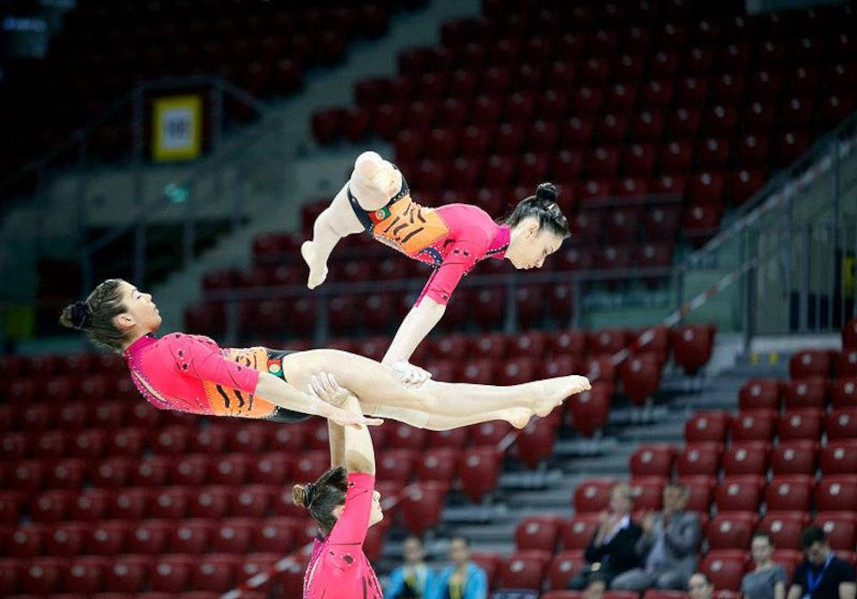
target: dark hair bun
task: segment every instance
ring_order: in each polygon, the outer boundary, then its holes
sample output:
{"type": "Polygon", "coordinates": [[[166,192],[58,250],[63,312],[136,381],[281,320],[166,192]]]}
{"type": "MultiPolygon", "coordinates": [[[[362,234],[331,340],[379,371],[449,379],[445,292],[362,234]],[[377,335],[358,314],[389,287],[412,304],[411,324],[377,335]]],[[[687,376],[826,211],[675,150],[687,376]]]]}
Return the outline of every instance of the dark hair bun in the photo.
{"type": "Polygon", "coordinates": [[[89,312],[86,302],[82,301],[78,301],[67,306],[63,311],[59,322],[64,326],[80,330],[85,327],[89,319],[89,312]]]}
{"type": "Polygon", "coordinates": [[[536,199],[545,200],[553,202],[557,200],[559,194],[556,187],[553,183],[548,182],[537,185],[536,199]]]}
{"type": "Polygon", "coordinates": [[[298,506],[302,507],[306,507],[306,490],[305,486],[296,484],[292,488],[292,495],[293,503],[298,506]]]}

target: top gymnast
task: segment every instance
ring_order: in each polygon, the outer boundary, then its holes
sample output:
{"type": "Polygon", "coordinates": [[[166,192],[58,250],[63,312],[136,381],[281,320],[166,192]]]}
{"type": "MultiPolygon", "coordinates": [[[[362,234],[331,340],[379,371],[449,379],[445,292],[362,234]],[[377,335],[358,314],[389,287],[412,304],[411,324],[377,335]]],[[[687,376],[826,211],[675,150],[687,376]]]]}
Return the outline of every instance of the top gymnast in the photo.
{"type": "Polygon", "coordinates": [[[420,428],[443,430],[494,420],[504,420],[519,428],[524,426],[532,415],[544,416],[568,396],[590,389],[588,378],[572,375],[505,387],[428,381],[418,386],[406,385],[392,369],[370,359],[345,352],[325,349],[296,352],[270,350],[265,348],[223,349],[207,337],[177,333],[153,337],[163,321],[151,296],[122,279],[109,279],[99,284],[86,300],[66,306],[60,319],[62,325],[83,330],[93,342],[124,354],[134,382],[141,394],[155,407],[199,414],[258,418],[290,422],[305,420],[310,415],[320,415],[346,427],[379,424],[379,420],[352,414],[299,389],[307,389],[312,376],[327,373],[358,398],[365,415],[392,418],[420,428]]]}
{"type": "Polygon", "coordinates": [[[418,370],[424,378],[429,374],[407,363],[418,345],[443,316],[448,301],[459,282],[478,262],[490,257],[499,259],[506,258],[518,269],[540,268],[546,257],[557,251],[570,232],[568,222],[556,202],[558,190],[550,183],[539,184],[536,194],[521,201],[503,224],[496,224],[490,216],[478,207],[465,204],[450,204],[435,209],[423,207],[412,201],[407,183],[397,168],[374,152],[364,152],[357,159],[350,179],[314,223],[313,239],[302,244],[301,253],[310,269],[308,286],[311,290],[323,283],[327,275],[327,259],[340,238],[365,230],[376,239],[416,260],[432,265],[436,269],[429,279],[415,305],[403,321],[383,360],[383,364],[394,365],[412,374],[418,370]]]}

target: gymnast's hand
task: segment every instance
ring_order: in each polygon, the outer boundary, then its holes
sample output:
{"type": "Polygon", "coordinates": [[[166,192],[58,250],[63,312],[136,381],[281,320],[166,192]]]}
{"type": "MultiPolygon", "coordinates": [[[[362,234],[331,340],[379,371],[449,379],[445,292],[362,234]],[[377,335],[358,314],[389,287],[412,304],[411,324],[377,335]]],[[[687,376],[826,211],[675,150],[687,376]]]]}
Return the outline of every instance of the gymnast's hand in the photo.
{"type": "Polygon", "coordinates": [[[326,372],[322,372],[316,375],[312,375],[308,385],[309,393],[316,396],[327,403],[337,407],[342,407],[345,402],[351,394],[351,392],[339,386],[333,375],[326,372]]]}
{"type": "Polygon", "coordinates": [[[332,374],[324,373],[312,376],[308,385],[308,392],[331,405],[331,412],[327,415],[328,419],[341,426],[348,426],[359,429],[365,426],[375,426],[383,424],[383,419],[369,418],[362,415],[357,398],[349,391],[339,386],[332,374]]]}
{"type": "Polygon", "coordinates": [[[418,387],[427,381],[432,376],[431,373],[419,367],[404,361],[399,361],[390,365],[400,382],[407,386],[418,387]]]}

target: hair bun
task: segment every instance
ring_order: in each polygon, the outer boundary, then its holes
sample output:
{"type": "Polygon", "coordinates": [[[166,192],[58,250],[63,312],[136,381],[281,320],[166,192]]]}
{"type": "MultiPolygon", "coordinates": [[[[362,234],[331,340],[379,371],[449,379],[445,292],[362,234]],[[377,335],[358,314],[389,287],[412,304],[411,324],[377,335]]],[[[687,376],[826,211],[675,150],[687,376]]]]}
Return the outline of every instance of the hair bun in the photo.
{"type": "Polygon", "coordinates": [[[298,506],[302,507],[306,507],[306,490],[305,486],[296,484],[292,488],[292,495],[293,503],[298,506]]]}
{"type": "Polygon", "coordinates": [[[86,302],[82,301],[78,301],[71,305],[70,316],[73,327],[77,329],[81,329],[85,327],[89,318],[89,311],[86,302]]]}
{"type": "Polygon", "coordinates": [[[538,185],[536,194],[536,198],[553,202],[557,200],[559,194],[556,187],[553,183],[547,182],[538,185]]]}

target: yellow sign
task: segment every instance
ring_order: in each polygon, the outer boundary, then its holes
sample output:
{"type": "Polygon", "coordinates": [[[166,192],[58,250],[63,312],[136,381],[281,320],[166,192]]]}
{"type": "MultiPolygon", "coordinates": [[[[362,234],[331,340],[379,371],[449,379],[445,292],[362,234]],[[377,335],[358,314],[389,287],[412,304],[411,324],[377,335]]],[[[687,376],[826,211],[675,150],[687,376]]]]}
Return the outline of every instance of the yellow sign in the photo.
{"type": "Polygon", "coordinates": [[[843,261],[843,278],[844,296],[848,298],[853,298],[855,290],[855,256],[846,256],[843,261]]]}
{"type": "Polygon", "coordinates": [[[156,161],[171,161],[192,160],[198,157],[201,151],[202,139],[202,105],[201,98],[197,95],[183,95],[159,98],[153,101],[153,133],[152,158],[156,161]]]}

